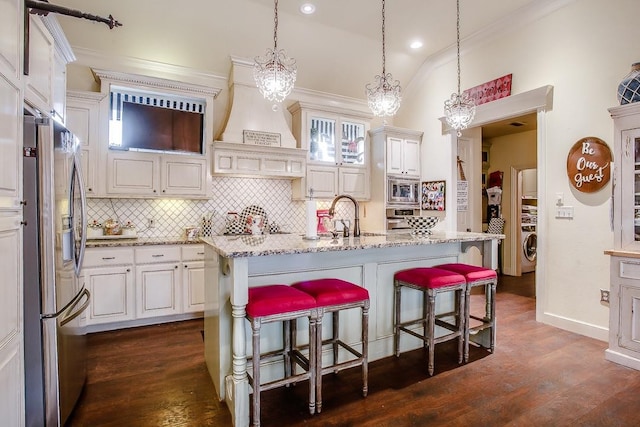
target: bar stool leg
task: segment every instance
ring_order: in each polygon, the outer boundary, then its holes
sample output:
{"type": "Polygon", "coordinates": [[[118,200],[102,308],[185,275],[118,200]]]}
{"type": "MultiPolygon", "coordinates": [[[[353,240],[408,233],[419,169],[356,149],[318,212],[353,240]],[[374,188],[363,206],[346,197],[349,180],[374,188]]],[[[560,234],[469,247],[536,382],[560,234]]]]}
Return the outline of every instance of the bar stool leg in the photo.
{"type": "MultiPolygon", "coordinates": [[[[490,303],[489,305],[490,307],[489,314],[492,324],[491,329],[490,346],[490,350],[493,354],[494,352],[496,340],[496,322],[495,303],[490,303]]],[[[496,280],[489,285],[490,289],[490,301],[495,302],[497,282],[496,280]]]]}
{"type": "MultiPolygon", "coordinates": [[[[318,314],[315,328],[315,346],[314,350],[315,372],[314,378],[315,384],[315,409],[316,413],[320,413],[322,409],[322,322],[324,314],[322,309],[318,307],[318,314]]],[[[311,343],[311,336],[310,341],[311,343]]]]}
{"type": "Polygon", "coordinates": [[[464,317],[465,321],[464,334],[464,363],[468,363],[469,353],[469,344],[470,334],[469,330],[470,322],[471,300],[471,287],[467,286],[465,289],[464,317]]]}
{"type": "Polygon", "coordinates": [[[369,304],[362,308],[362,344],[363,342],[362,354],[364,361],[362,365],[363,389],[363,395],[365,398],[368,394],[368,339],[369,309],[369,304]]]}
{"type": "Polygon", "coordinates": [[[427,292],[428,306],[428,330],[429,332],[425,334],[426,338],[425,342],[428,346],[428,372],[431,377],[434,371],[434,343],[435,321],[435,294],[433,294],[431,290],[427,292]]]}
{"type": "MultiPolygon", "coordinates": [[[[466,297],[467,287],[465,287],[465,291],[460,290],[455,292],[458,299],[456,305],[456,324],[460,333],[458,341],[458,362],[460,365],[463,361],[463,350],[466,351],[468,357],[468,329],[466,326],[466,301],[469,301],[466,297]]],[[[466,357],[464,359],[466,362],[466,357]]]]}
{"type": "Polygon", "coordinates": [[[401,286],[394,282],[395,294],[395,311],[394,334],[394,352],[396,357],[399,357],[400,351],[400,333],[401,313],[400,306],[401,308],[401,286]]]}
{"type": "Polygon", "coordinates": [[[253,406],[253,427],[260,427],[260,351],[260,332],[261,324],[259,320],[254,320],[252,323],[252,338],[253,358],[252,362],[253,380],[253,396],[252,400],[253,406]]]}
{"type": "Polygon", "coordinates": [[[334,365],[338,363],[338,355],[339,347],[337,342],[339,335],[339,313],[340,312],[336,311],[332,313],[332,330],[333,336],[332,334],[333,361],[334,365]]]}

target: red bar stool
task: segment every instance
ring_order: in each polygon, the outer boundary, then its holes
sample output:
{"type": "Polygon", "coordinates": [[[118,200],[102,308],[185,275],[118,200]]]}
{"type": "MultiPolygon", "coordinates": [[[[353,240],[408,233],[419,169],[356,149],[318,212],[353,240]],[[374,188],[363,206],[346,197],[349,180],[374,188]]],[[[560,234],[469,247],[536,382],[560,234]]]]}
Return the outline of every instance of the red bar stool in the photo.
{"type": "Polygon", "coordinates": [[[468,362],[470,333],[476,333],[482,330],[490,328],[489,349],[493,353],[495,348],[496,336],[495,301],[497,282],[497,272],[491,269],[460,263],[451,263],[436,266],[436,268],[443,269],[463,275],[467,281],[465,312],[466,325],[465,330],[465,340],[464,359],[465,363],[468,362]],[[485,296],[485,316],[480,318],[471,314],[471,300],[470,295],[472,287],[484,286],[485,296]],[[471,319],[481,322],[471,327],[471,319]]]}
{"type": "Polygon", "coordinates": [[[370,301],[368,292],[365,288],[343,280],[334,278],[327,278],[298,282],[291,286],[305,292],[315,298],[318,309],[316,356],[316,411],[321,413],[322,405],[322,375],[329,373],[335,373],[345,369],[358,366],[362,368],[363,394],[366,398],[368,391],[368,313],[370,301]],[[339,339],[339,311],[360,307],[361,311],[361,340],[362,350],[360,353],[350,345],[339,339]],[[332,337],[324,340],[322,334],[322,318],[325,313],[332,313],[332,337]],[[323,367],[322,347],[329,344],[332,346],[332,363],[323,367]],[[338,355],[340,347],[356,357],[340,362],[338,355]]]}
{"type": "Polygon", "coordinates": [[[405,332],[422,340],[428,348],[428,374],[433,376],[434,366],[434,345],[440,343],[458,338],[458,364],[463,362],[463,351],[465,320],[464,315],[466,282],[464,276],[444,269],[426,268],[414,268],[400,271],[394,274],[395,306],[394,337],[394,347],[396,358],[400,353],[400,332],[405,332]],[[401,318],[401,302],[402,288],[408,288],[417,290],[423,293],[422,317],[403,322],[401,318]],[[454,312],[439,315],[435,313],[437,295],[453,291],[456,295],[454,312]],[[447,334],[439,337],[435,336],[435,325],[437,325],[448,330],[447,334]],[[422,334],[408,327],[419,324],[423,326],[422,334]],[[440,319],[443,317],[454,317],[454,324],[440,319]]]}
{"type": "Polygon", "coordinates": [[[315,347],[316,325],[318,315],[315,299],[308,294],[286,285],[278,284],[249,288],[248,301],[246,308],[246,318],[250,322],[252,330],[252,369],[248,372],[249,382],[253,388],[253,426],[260,426],[260,393],[271,389],[309,379],[309,414],[315,414],[315,361],[316,351],[315,347]],[[260,334],[261,326],[273,322],[283,322],[283,349],[261,355],[260,348],[260,334]],[[292,346],[292,331],[296,330],[295,325],[296,319],[307,317],[309,321],[309,358],[305,357],[298,349],[292,346]],[[261,385],[260,378],[260,365],[263,361],[275,359],[282,357],[284,362],[284,377],[261,385]],[[295,369],[296,364],[303,368],[303,372],[296,374],[295,369]]]}

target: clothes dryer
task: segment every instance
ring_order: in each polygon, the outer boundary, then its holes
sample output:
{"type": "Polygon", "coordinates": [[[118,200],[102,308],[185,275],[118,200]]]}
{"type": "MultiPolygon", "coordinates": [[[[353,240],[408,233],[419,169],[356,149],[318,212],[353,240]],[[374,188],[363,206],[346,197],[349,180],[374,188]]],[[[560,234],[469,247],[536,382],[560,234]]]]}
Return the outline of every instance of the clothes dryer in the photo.
{"type": "Polygon", "coordinates": [[[521,272],[524,273],[535,271],[537,254],[537,234],[534,229],[531,229],[527,227],[523,227],[522,232],[522,247],[521,268],[521,272]]]}

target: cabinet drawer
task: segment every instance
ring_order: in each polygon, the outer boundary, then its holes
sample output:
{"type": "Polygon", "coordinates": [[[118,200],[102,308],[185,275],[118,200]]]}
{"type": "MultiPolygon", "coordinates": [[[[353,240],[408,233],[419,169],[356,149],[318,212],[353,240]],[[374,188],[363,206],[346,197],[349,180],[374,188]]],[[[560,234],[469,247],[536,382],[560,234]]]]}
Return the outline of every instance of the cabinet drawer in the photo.
{"type": "Polygon", "coordinates": [[[623,278],[636,279],[640,279],[640,260],[620,260],[619,267],[619,277],[623,278]]]}
{"type": "Polygon", "coordinates": [[[99,267],[115,265],[133,264],[133,248],[89,248],[85,253],[83,264],[83,267],[99,267]]]}
{"type": "Polygon", "coordinates": [[[149,246],[151,247],[135,248],[135,254],[136,264],[180,261],[180,246],[149,246]]]}
{"type": "Polygon", "coordinates": [[[191,260],[204,260],[204,245],[200,244],[195,245],[190,245],[181,247],[182,253],[182,261],[191,260]]]}

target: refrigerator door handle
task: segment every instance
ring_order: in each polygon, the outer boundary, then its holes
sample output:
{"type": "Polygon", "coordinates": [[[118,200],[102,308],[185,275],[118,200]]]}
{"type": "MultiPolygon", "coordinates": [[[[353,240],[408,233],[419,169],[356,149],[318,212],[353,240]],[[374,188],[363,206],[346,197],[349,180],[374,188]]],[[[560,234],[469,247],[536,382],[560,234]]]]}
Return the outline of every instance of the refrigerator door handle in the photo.
{"type": "Polygon", "coordinates": [[[79,293],[70,301],[62,308],[58,311],[54,313],[41,314],[41,319],[48,319],[55,318],[59,317],[72,308],[77,305],[80,299],[85,295],[90,296],[89,292],[86,288],[81,292],[79,293]]]}
{"type": "MultiPolygon", "coordinates": [[[[70,182],[71,190],[69,193],[70,201],[70,205],[73,206],[74,200],[74,194],[73,190],[76,184],[77,186],[81,200],[80,207],[80,246],[74,262],[75,274],[79,277],[83,262],[86,245],[87,216],[86,207],[86,195],[79,161],[78,157],[79,155],[76,151],[73,158],[73,169],[70,182]]],[[[74,223],[72,227],[74,235],[72,241],[75,242],[77,229],[73,228],[76,224],[75,211],[74,213],[74,223]]]]}
{"type": "Polygon", "coordinates": [[[62,318],[60,322],[60,327],[65,325],[79,316],[86,309],[90,302],[91,295],[88,289],[85,288],[74,300],[74,304],[68,309],[68,313],[62,318]],[[85,296],[87,297],[80,307],[76,309],[81,300],[85,296]]]}

